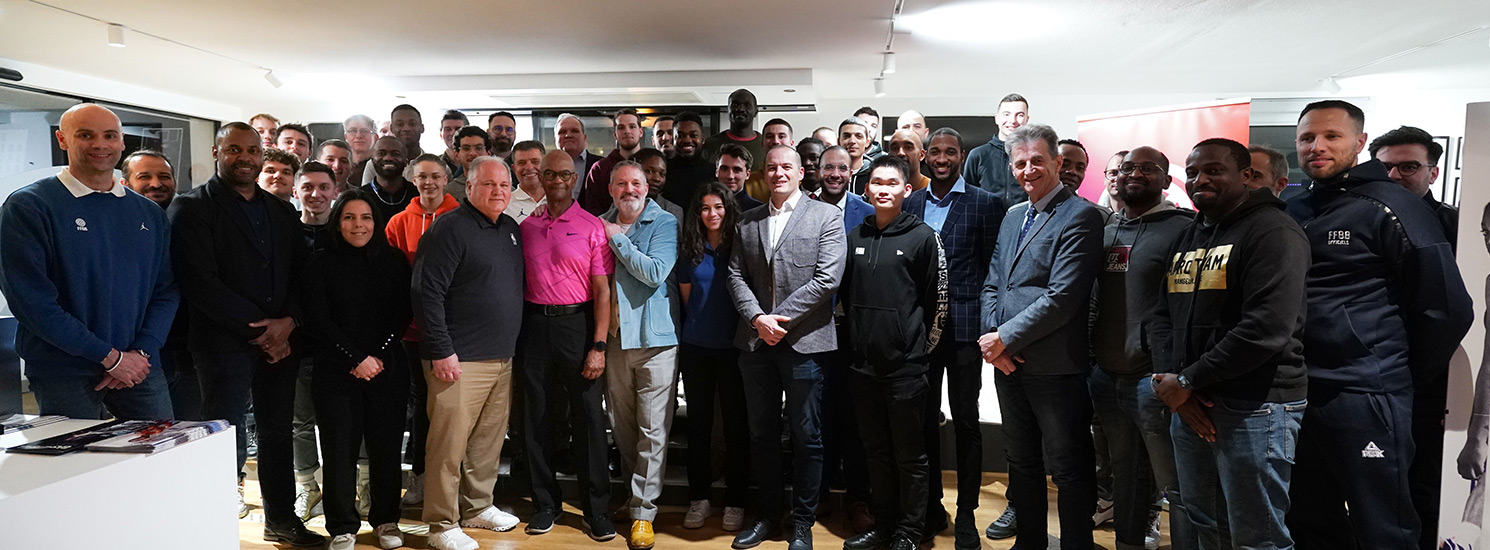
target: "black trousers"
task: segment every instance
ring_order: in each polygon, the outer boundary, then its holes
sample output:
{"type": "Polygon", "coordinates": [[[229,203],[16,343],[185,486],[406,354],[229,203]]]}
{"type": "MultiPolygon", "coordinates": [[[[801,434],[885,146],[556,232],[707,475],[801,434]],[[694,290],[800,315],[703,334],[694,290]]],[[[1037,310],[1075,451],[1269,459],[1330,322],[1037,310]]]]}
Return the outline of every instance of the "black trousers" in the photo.
{"type": "Polygon", "coordinates": [[[678,358],[688,406],[687,436],[688,440],[687,464],[690,501],[708,499],[714,478],[712,464],[713,432],[716,404],[722,417],[726,455],[724,473],[726,484],[725,507],[747,507],[750,476],[750,433],[737,349],[710,349],[683,343],[678,347],[678,358]]]}
{"type": "Polygon", "coordinates": [[[1031,375],[1025,366],[1011,374],[995,373],[995,383],[1002,412],[1010,479],[1008,492],[1012,505],[1018,512],[1016,547],[1045,548],[1048,542],[1048,500],[1045,476],[1048,471],[1058,490],[1059,536],[1062,550],[1088,550],[1093,547],[1092,518],[1096,504],[1095,463],[1090,424],[1093,413],[1086,374],[1054,375],[1031,375]]]}
{"type": "Polygon", "coordinates": [[[400,451],[407,404],[410,372],[403,350],[393,350],[384,357],[384,370],[369,381],[354,378],[345,363],[318,358],[312,376],[312,395],[323,456],[324,500],[327,533],[332,536],[356,533],[362,523],[355,506],[358,459],[365,441],[368,464],[371,505],[368,520],[372,526],[398,521],[401,483],[400,451]]]}
{"type": "Polygon", "coordinates": [[[166,378],[175,419],[197,421],[206,419],[202,416],[202,394],[198,373],[190,352],[184,349],[161,350],[160,357],[161,368],[166,378]]]}
{"type": "MultiPolygon", "coordinates": [[[[292,421],[300,359],[293,354],[276,363],[269,364],[261,353],[253,351],[215,354],[194,354],[193,358],[198,370],[202,394],[202,413],[205,418],[228,420],[232,425],[242,428],[246,411],[252,398],[258,442],[258,474],[266,519],[270,524],[299,521],[292,508],[295,494],[292,440],[292,421]]],[[[237,472],[241,475],[247,455],[247,432],[239,428],[237,472]]]]}
{"type": "Polygon", "coordinates": [[[582,377],[583,363],[590,346],[594,327],[593,310],[586,306],[581,313],[551,317],[530,309],[524,313],[520,345],[524,358],[516,373],[523,391],[523,436],[527,459],[534,507],[538,510],[560,511],[562,495],[553,470],[551,433],[568,428],[573,435],[572,450],[575,456],[580,484],[584,491],[581,506],[587,516],[608,513],[609,479],[606,431],[609,423],[601,404],[605,386],[604,375],[592,381],[582,377]],[[556,399],[567,400],[571,412],[569,426],[557,425],[551,415],[550,401],[556,399]]]}
{"type": "Polygon", "coordinates": [[[872,488],[874,513],[878,528],[916,541],[920,540],[927,515],[927,496],[929,481],[924,425],[924,419],[929,386],[924,375],[881,378],[853,372],[851,376],[851,385],[872,488]]]}
{"type": "Polygon", "coordinates": [[[423,374],[423,363],[420,353],[419,342],[406,340],[402,343],[410,381],[408,399],[408,410],[407,425],[410,435],[406,451],[406,462],[410,463],[414,475],[423,475],[425,467],[425,459],[426,439],[430,423],[427,408],[428,383],[423,374]]]}
{"type": "Polygon", "coordinates": [[[1422,550],[1434,550],[1437,546],[1439,520],[1443,448],[1448,386],[1448,369],[1443,369],[1439,376],[1415,385],[1413,400],[1412,433],[1416,452],[1409,471],[1409,478],[1413,503],[1422,524],[1419,546],[1422,550]]]}
{"type": "Polygon", "coordinates": [[[1420,523],[1410,495],[1408,473],[1415,451],[1411,428],[1414,395],[1410,389],[1385,394],[1345,392],[1314,384],[1309,388],[1308,405],[1301,424],[1296,461],[1293,469],[1287,525],[1299,550],[1364,547],[1379,548],[1415,548],[1419,543],[1420,523]]]}
{"type": "Polygon", "coordinates": [[[943,461],[938,422],[941,408],[941,388],[945,377],[955,439],[955,461],[957,472],[957,507],[959,513],[971,513],[977,508],[981,487],[983,448],[979,418],[978,401],[982,385],[982,355],[977,343],[952,342],[944,340],[933,351],[927,376],[929,388],[923,420],[926,432],[925,440],[932,481],[929,485],[927,516],[946,513],[941,501],[944,495],[941,479],[943,461]]]}
{"type": "Polygon", "coordinates": [[[826,360],[822,367],[822,402],[821,424],[824,465],[820,490],[821,498],[826,498],[836,477],[845,489],[849,501],[871,503],[871,486],[868,467],[856,412],[855,395],[851,388],[853,358],[851,350],[842,344],[850,341],[845,323],[839,323],[836,328],[841,349],[824,354],[826,360]]]}

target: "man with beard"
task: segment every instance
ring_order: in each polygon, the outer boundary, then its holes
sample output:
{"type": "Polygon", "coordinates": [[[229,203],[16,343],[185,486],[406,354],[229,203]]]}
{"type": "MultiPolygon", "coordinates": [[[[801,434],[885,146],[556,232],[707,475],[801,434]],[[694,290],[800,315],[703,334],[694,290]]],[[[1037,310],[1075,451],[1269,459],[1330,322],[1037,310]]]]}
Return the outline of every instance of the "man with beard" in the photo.
{"type": "Polygon", "coordinates": [[[450,173],[459,173],[449,181],[446,192],[451,195],[459,202],[465,199],[465,191],[467,179],[464,172],[475,159],[488,154],[489,150],[488,134],[477,126],[467,126],[458,130],[452,140],[455,148],[453,159],[461,169],[450,173]]]}
{"type": "Polygon", "coordinates": [[[293,154],[296,158],[302,164],[311,158],[311,148],[315,141],[314,137],[306,126],[298,123],[290,123],[279,126],[275,131],[275,148],[293,154]]]}
{"type": "Polygon", "coordinates": [[[612,201],[609,191],[609,181],[612,169],[619,162],[630,159],[641,147],[642,130],[639,114],[633,109],[626,108],[619,111],[612,118],[614,125],[614,136],[617,146],[606,156],[594,164],[584,178],[584,186],[578,195],[582,205],[588,212],[597,216],[611,208],[612,201]]]}
{"type": "Polygon", "coordinates": [[[868,178],[868,164],[865,154],[869,145],[868,131],[864,122],[853,116],[842,121],[839,125],[838,146],[848,154],[850,159],[849,166],[852,175],[850,179],[851,184],[849,193],[862,194],[868,178]]]}
{"type": "Polygon", "coordinates": [[[1307,283],[1308,303],[1302,348],[1308,375],[1308,409],[1304,415],[1288,519],[1301,548],[1362,546],[1408,549],[1419,544],[1422,525],[1412,505],[1409,474],[1415,448],[1411,427],[1415,387],[1438,377],[1473,322],[1473,308],[1441,224],[1421,198],[1394,181],[1380,159],[1355,163],[1366,142],[1363,111],[1346,101],[1328,100],[1308,104],[1300,115],[1295,140],[1302,168],[1314,184],[1288,201],[1288,211],[1303,227],[1313,255],[1307,283]]]}
{"type": "MultiPolygon", "coordinates": [[[[465,127],[469,126],[469,118],[463,113],[456,110],[447,110],[442,116],[440,128],[441,137],[446,147],[445,152],[441,154],[441,160],[453,178],[462,174],[465,164],[459,161],[457,157],[457,145],[455,141],[456,133],[465,127]]],[[[408,158],[417,158],[416,154],[408,158]]]]}
{"type": "MultiPolygon", "coordinates": [[[[174,266],[186,300],[191,306],[189,344],[201,378],[204,417],[226,419],[238,428],[238,458],[235,469],[241,481],[248,437],[242,423],[251,397],[255,414],[259,448],[258,471],[265,512],[264,539],[304,547],[324,544],[324,537],[307,530],[292,508],[295,495],[291,430],[298,364],[289,338],[298,325],[299,305],[294,288],[307,252],[297,214],[286,202],[276,200],[256,185],[255,178],[261,167],[263,150],[253,128],[243,123],[228,123],[219,130],[213,151],[216,162],[216,174],[201,186],[177,197],[170,209],[174,266]]],[[[240,504],[240,518],[247,512],[240,504]]]]}
{"type": "Polygon", "coordinates": [[[929,177],[922,174],[922,165],[925,159],[925,152],[923,148],[924,139],[909,129],[901,129],[892,134],[888,143],[889,153],[905,160],[911,168],[911,179],[908,183],[913,191],[922,189],[928,186],[930,181],[929,177]]]}
{"type": "Polygon", "coordinates": [[[1116,182],[1120,173],[1119,168],[1130,150],[1121,150],[1114,154],[1109,160],[1103,171],[1105,192],[1098,204],[1116,211],[1121,211],[1125,206],[1121,201],[1116,182]]]}
{"type": "Polygon", "coordinates": [[[1252,175],[1247,181],[1248,188],[1266,188],[1281,198],[1284,191],[1288,186],[1289,180],[1289,168],[1286,158],[1282,153],[1264,145],[1253,145],[1248,148],[1252,159],[1252,175]]]}
{"type": "Polygon", "coordinates": [[[676,121],[674,117],[670,116],[662,116],[655,119],[652,127],[653,135],[652,142],[653,148],[657,149],[663,152],[666,160],[674,157],[675,153],[675,129],[676,121]]]}
{"type": "Polygon", "coordinates": [[[388,219],[407,208],[408,204],[418,194],[411,183],[405,180],[403,173],[408,163],[408,159],[405,155],[406,148],[400,139],[386,135],[375,142],[374,151],[370,165],[375,171],[375,179],[360,187],[360,191],[372,198],[371,203],[378,212],[380,223],[377,230],[382,232],[388,219]]]}
{"type": "Polygon", "coordinates": [[[722,147],[717,157],[715,174],[718,181],[735,193],[735,199],[742,213],[763,204],[746,193],[745,186],[750,173],[749,167],[752,163],[751,153],[743,146],[737,144],[729,143],[722,147]]]}
{"type": "Polygon", "coordinates": [[[516,140],[516,127],[515,118],[510,112],[500,111],[488,116],[488,125],[486,131],[490,139],[489,149],[493,155],[503,158],[503,160],[510,161],[512,150],[516,140]]]}
{"type": "Polygon", "coordinates": [[[667,168],[667,178],[662,195],[668,200],[678,205],[691,204],[696,188],[713,179],[716,166],[702,154],[702,121],[698,114],[692,111],[685,111],[677,114],[675,130],[676,135],[674,156],[668,159],[667,168]]]}
{"type": "Polygon", "coordinates": [[[1026,200],[1027,196],[1008,168],[1009,156],[1004,143],[1012,132],[1029,121],[1027,99],[1018,94],[1009,94],[1000,100],[995,118],[999,132],[986,143],[969,151],[964,173],[967,183],[988,190],[998,197],[1005,208],[1026,200]]]}
{"type": "MultiPolygon", "coordinates": [[[[1097,452],[1108,456],[1112,475],[1112,508],[1118,545],[1123,548],[1158,547],[1159,511],[1157,489],[1168,496],[1171,512],[1171,543],[1175,550],[1193,550],[1197,545],[1193,523],[1185,520],[1185,503],[1179,490],[1170,433],[1170,413],[1154,393],[1151,379],[1155,359],[1143,340],[1168,267],[1174,242],[1192,223],[1193,215],[1163,200],[1163,191],[1170,183],[1168,159],[1158,150],[1147,146],[1134,149],[1120,165],[1116,188],[1125,206],[1104,229],[1105,263],[1096,285],[1092,346],[1096,364],[1089,381],[1096,418],[1104,437],[1096,444],[1107,446],[1097,452]]],[[[1065,179],[1068,163],[1063,161],[1062,183],[1072,189],[1065,179]]]]}
{"type": "Polygon", "coordinates": [[[873,214],[873,208],[859,195],[850,191],[853,173],[850,167],[851,160],[848,152],[842,146],[834,146],[826,149],[821,157],[821,188],[817,196],[818,200],[836,206],[844,214],[845,224],[850,227],[858,225],[866,217],[873,214]]]}
{"type": "Polygon", "coordinates": [[[802,160],[804,172],[801,188],[812,198],[816,198],[821,189],[821,158],[826,148],[826,144],[814,137],[808,137],[798,142],[796,149],[802,160]]]}
{"type": "Polygon", "coordinates": [[[333,170],[334,180],[338,191],[353,187],[349,180],[353,168],[352,157],[353,153],[348,143],[340,139],[328,139],[320,145],[316,157],[317,161],[328,166],[333,170]]]}
{"type": "Polygon", "coordinates": [[[577,200],[582,189],[582,185],[590,170],[601,158],[587,150],[587,134],[582,121],[575,115],[568,113],[559,114],[555,128],[555,139],[558,149],[570,155],[573,162],[573,168],[579,179],[573,191],[577,200]]]}
{"type": "Polygon", "coordinates": [[[542,178],[542,162],[546,152],[542,143],[536,140],[527,140],[518,143],[512,147],[511,153],[512,163],[511,171],[517,183],[512,192],[512,196],[504,213],[520,223],[545,204],[545,189],[542,178]]]}
{"type": "MultiPolygon", "coordinates": [[[[931,174],[929,186],[913,193],[904,203],[905,211],[920,218],[940,235],[946,256],[950,305],[944,337],[931,356],[928,375],[931,391],[924,417],[928,434],[938,434],[944,376],[954,430],[957,477],[957,508],[954,526],[955,548],[965,550],[981,548],[974,517],[980,491],[983,449],[978,416],[978,400],[982,385],[982,359],[976,341],[982,332],[979,317],[979,299],[1004,213],[991,193],[965,183],[961,175],[965,152],[961,135],[952,128],[940,128],[930,134],[926,155],[931,174]]],[[[947,519],[941,482],[929,484],[926,534],[939,532],[947,519]]],[[[925,440],[933,479],[941,479],[942,452],[938,435],[925,440]]]]}
{"type": "MultiPolygon", "coordinates": [[[[629,488],[626,507],[633,522],[628,541],[630,549],[652,549],[655,539],[653,523],[658,513],[656,500],[661,496],[668,434],[676,395],[677,361],[677,335],[670,305],[677,300],[675,287],[668,283],[677,259],[678,220],[647,197],[649,185],[642,166],[633,161],[621,161],[614,169],[607,186],[615,206],[601,218],[610,248],[616,260],[613,295],[617,326],[611,327],[606,356],[606,404],[611,416],[612,433],[621,459],[624,485],[629,488]]],[[[662,152],[647,148],[651,158],[661,163],[662,152]]]]}
{"type": "Polygon", "coordinates": [[[176,193],[177,186],[174,176],[173,169],[168,160],[161,152],[142,148],[132,153],[123,160],[122,164],[125,186],[153,201],[163,209],[169,206],[176,193]]]}
{"type": "Polygon", "coordinates": [[[665,185],[667,170],[665,154],[659,150],[651,148],[642,148],[631,158],[641,166],[648,185],[647,197],[655,202],[667,212],[673,215],[677,219],[682,219],[683,209],[678,205],[669,201],[661,195],[665,185]]]}
{"type": "Polygon", "coordinates": [[[279,120],[275,117],[266,113],[261,113],[252,117],[249,121],[249,123],[259,135],[264,149],[275,147],[276,143],[276,131],[279,125],[279,120]]]}

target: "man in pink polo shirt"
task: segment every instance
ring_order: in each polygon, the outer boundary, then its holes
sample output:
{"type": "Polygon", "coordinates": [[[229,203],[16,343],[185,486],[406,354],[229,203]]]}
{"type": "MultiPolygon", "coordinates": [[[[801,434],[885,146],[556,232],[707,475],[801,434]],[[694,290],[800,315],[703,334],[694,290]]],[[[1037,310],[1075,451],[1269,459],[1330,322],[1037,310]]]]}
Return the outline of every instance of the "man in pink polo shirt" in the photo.
{"type": "Polygon", "coordinates": [[[589,537],[600,542],[612,539],[616,533],[608,514],[609,484],[605,414],[601,405],[604,385],[599,379],[605,368],[606,339],[612,315],[609,278],[613,271],[613,257],[602,221],[576,204],[573,193],[578,177],[571,156],[559,149],[544,156],[541,176],[547,202],[521,223],[526,277],[521,354],[517,372],[524,392],[522,433],[528,460],[534,510],[525,531],[532,536],[550,531],[560,512],[562,495],[549,461],[551,424],[548,398],[568,398],[574,451],[584,497],[581,504],[589,537]]]}

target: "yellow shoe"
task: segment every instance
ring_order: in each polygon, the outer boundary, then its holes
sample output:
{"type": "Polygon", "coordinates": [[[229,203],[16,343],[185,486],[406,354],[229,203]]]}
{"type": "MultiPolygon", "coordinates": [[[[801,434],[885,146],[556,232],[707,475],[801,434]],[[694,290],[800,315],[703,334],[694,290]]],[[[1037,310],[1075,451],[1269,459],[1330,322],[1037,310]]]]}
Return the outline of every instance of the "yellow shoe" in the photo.
{"type": "Polygon", "coordinates": [[[642,550],[654,548],[655,540],[655,536],[652,521],[638,520],[633,522],[628,544],[629,548],[636,550],[642,550]]]}

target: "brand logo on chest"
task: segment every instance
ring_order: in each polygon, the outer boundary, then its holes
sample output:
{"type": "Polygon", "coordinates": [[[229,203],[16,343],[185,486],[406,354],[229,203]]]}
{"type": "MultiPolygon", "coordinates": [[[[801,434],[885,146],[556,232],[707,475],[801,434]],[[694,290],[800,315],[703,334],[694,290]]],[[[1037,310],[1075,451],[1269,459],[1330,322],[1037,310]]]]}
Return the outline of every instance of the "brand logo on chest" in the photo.
{"type": "Polygon", "coordinates": [[[1348,230],[1332,230],[1327,232],[1327,239],[1326,244],[1336,246],[1349,246],[1351,239],[1351,232],[1348,230]]]}

